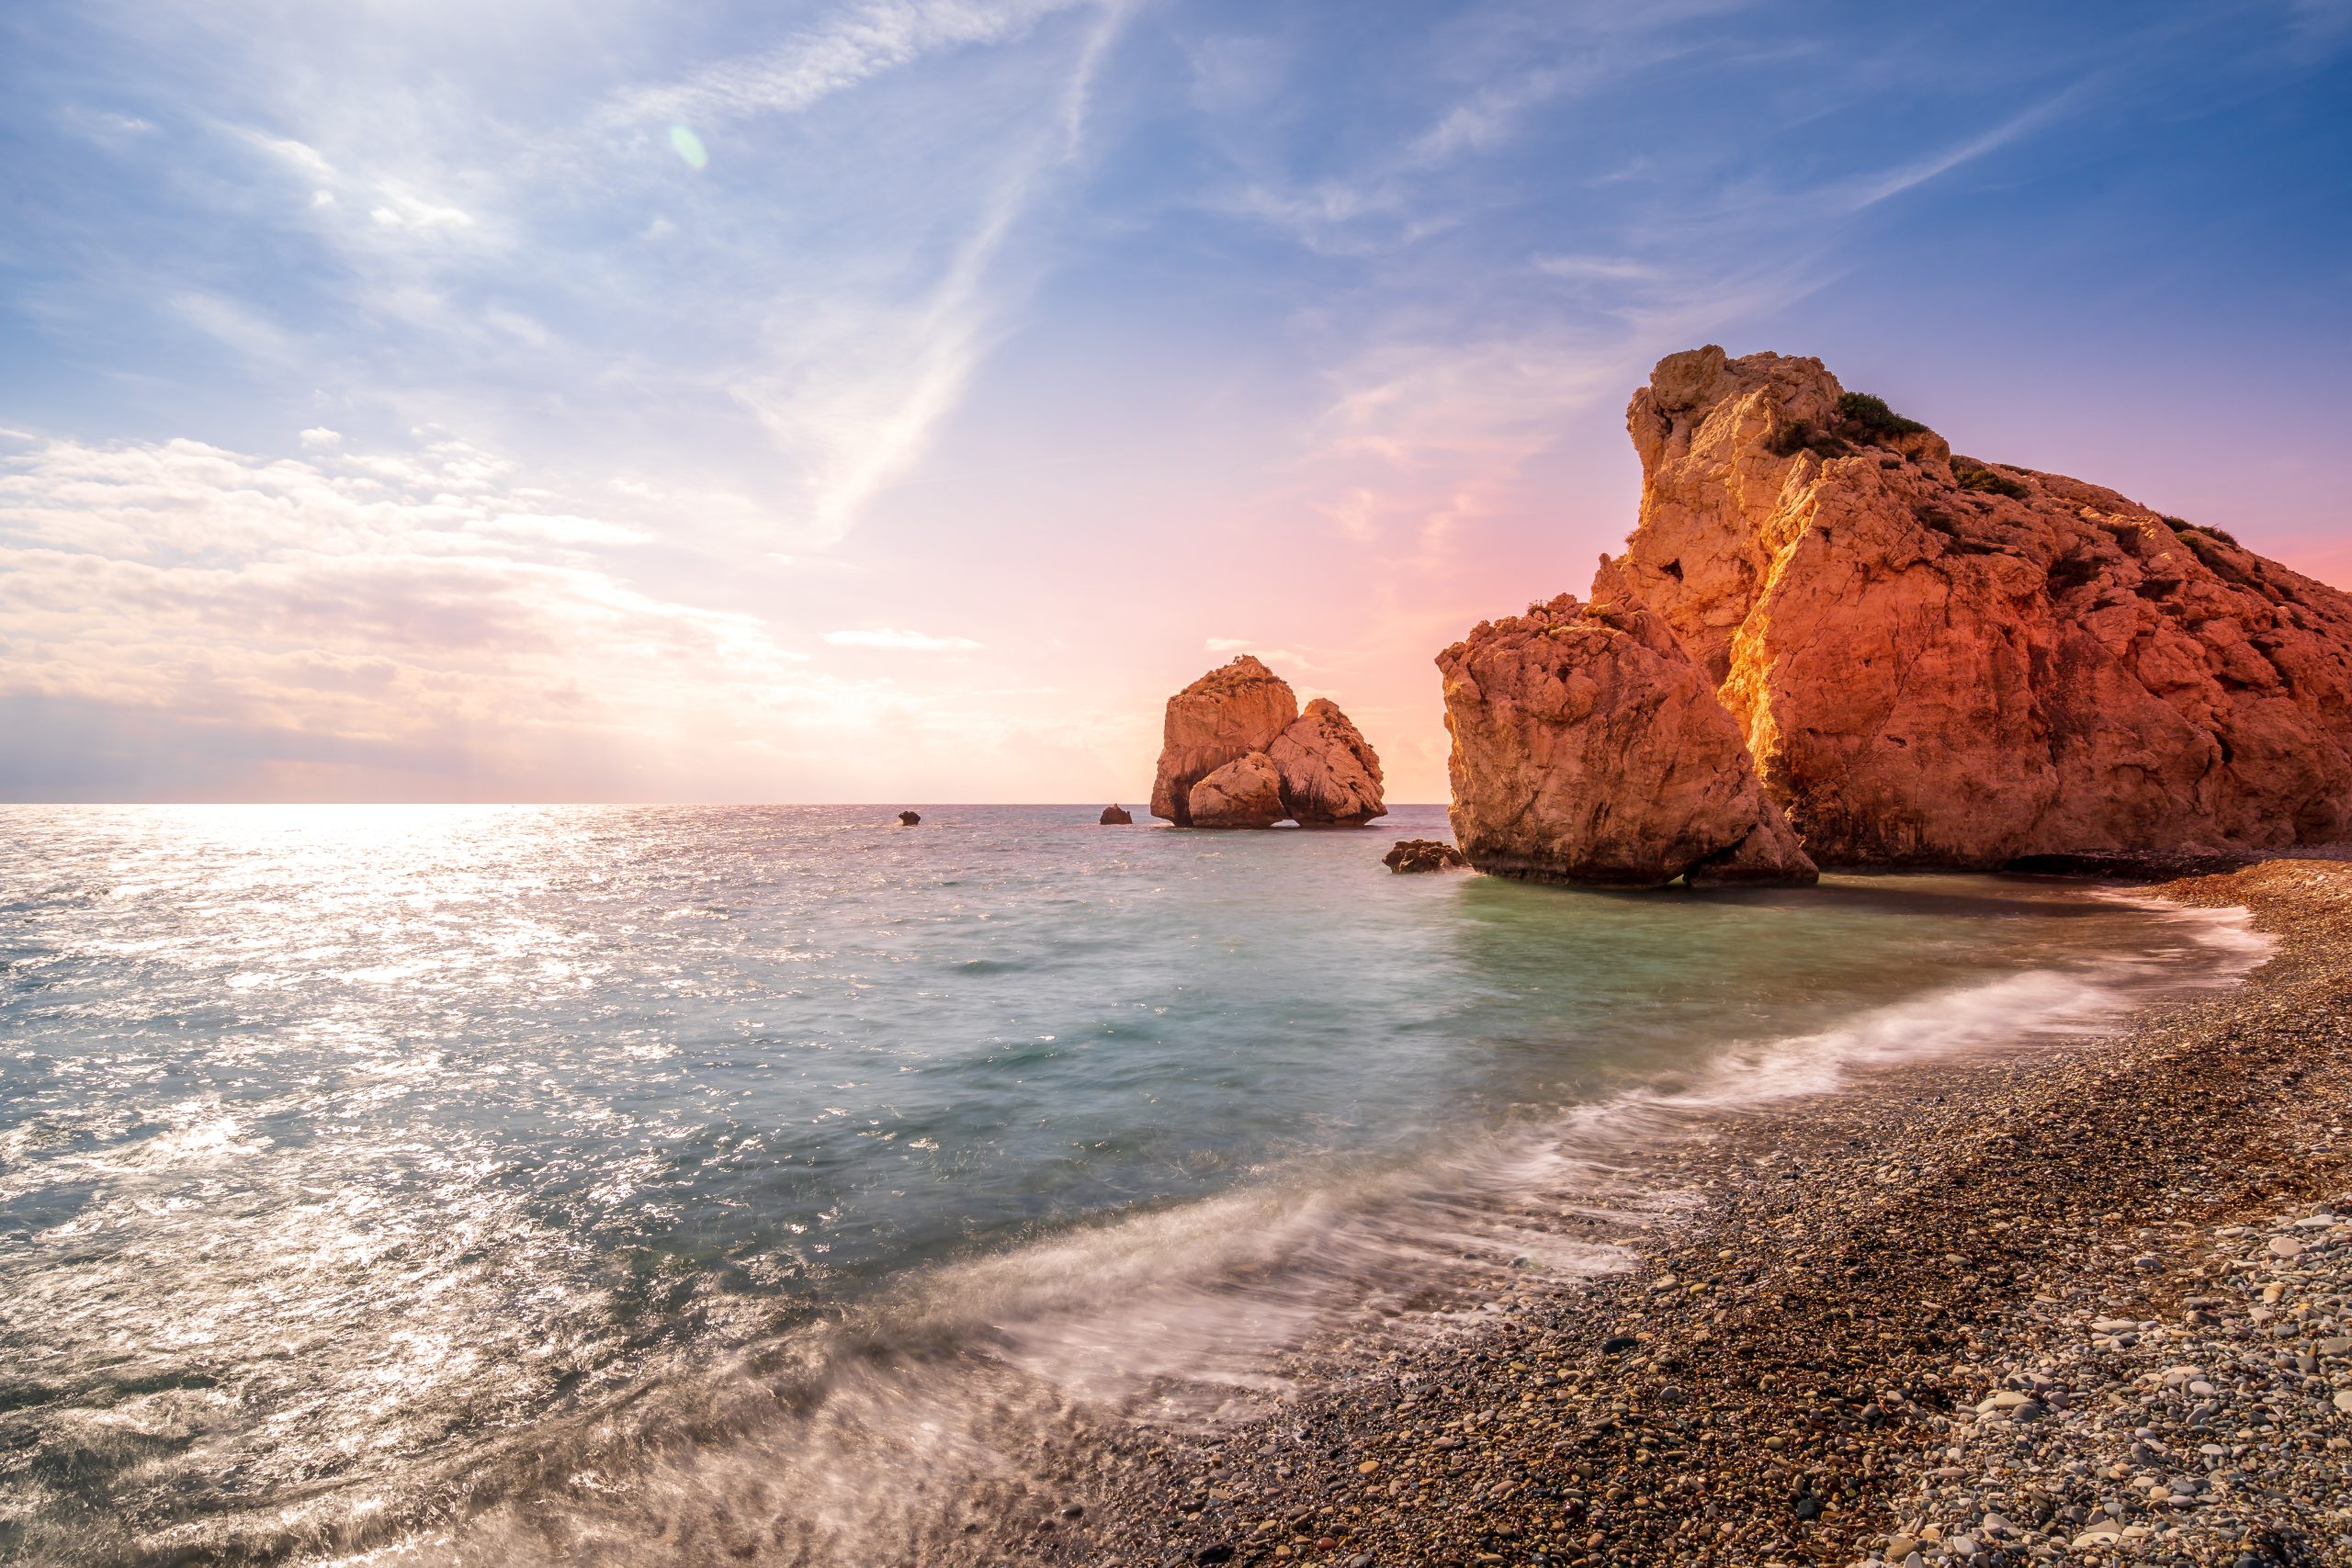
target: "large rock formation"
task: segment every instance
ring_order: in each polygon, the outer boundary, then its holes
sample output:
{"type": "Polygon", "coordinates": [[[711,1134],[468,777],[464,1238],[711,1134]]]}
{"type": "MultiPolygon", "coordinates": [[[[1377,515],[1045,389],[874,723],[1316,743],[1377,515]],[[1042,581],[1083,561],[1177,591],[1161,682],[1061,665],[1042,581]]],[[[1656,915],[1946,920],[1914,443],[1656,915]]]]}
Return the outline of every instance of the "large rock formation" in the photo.
{"type": "Polygon", "coordinates": [[[1189,795],[1193,785],[1217,769],[1251,751],[1264,751],[1299,715],[1292,689],[1253,656],[1244,655],[1200,678],[1168,700],[1162,744],[1150,805],[1151,815],[1190,827],[1189,795]]]}
{"type": "Polygon", "coordinates": [[[1253,750],[1216,769],[1194,784],[1188,793],[1186,826],[1203,829],[1261,829],[1271,827],[1285,815],[1278,770],[1266,753],[1253,750]]]}
{"type": "Polygon", "coordinates": [[[1499,622],[1485,623],[1438,656],[1450,736],[1451,820],[1463,853],[1479,870],[1529,879],[1654,886],[1686,875],[1693,881],[1812,882],[1817,874],[1754,773],[1737,725],[1715,697],[1713,683],[1661,618],[1635,598],[1615,569],[1604,559],[1589,604],[1566,594],[1499,622]]]}
{"type": "Polygon", "coordinates": [[[2035,854],[2252,849],[2341,839],[2352,832],[2352,597],[2243,549],[2226,535],[2161,515],[2110,491],[2071,479],[1955,457],[1938,434],[1844,389],[1817,360],[1759,354],[1735,360],[1713,346],[1668,357],[1633,399],[1627,421],[1645,474],[1640,520],[1623,561],[1626,577],[1713,677],[1766,784],[1815,857],[1826,863],[1992,866],[2035,854]]]}
{"type": "Polygon", "coordinates": [[[1301,716],[1291,688],[1253,656],[1243,656],[1201,678],[1169,700],[1150,811],[1181,826],[1267,826],[1288,816],[1306,826],[1359,825],[1384,814],[1381,769],[1375,752],[1339,707],[1328,699],[1315,698],[1301,716]],[[1273,816],[1260,823],[1263,804],[1255,792],[1255,766],[1221,781],[1214,793],[1219,820],[1195,822],[1193,800],[1202,783],[1252,754],[1266,763],[1276,788],[1273,816]]]}
{"type": "Polygon", "coordinates": [[[1371,747],[1340,709],[1327,697],[1312,699],[1302,715],[1275,739],[1267,752],[1279,772],[1284,813],[1303,826],[1360,826],[1385,814],[1380,764],[1371,747]]]}
{"type": "Polygon", "coordinates": [[[1645,663],[1591,629],[1603,610],[1565,601],[1480,631],[1442,656],[1453,731],[1456,832],[1475,865],[1609,880],[1665,866],[1724,829],[1720,810],[1755,778],[1824,864],[1995,866],[2032,856],[2188,853],[2267,848],[2352,837],[2352,597],[2241,548],[2227,534],[2161,515],[2112,491],[2071,479],[1953,456],[1943,439],[1871,397],[1847,393],[1817,360],[1760,354],[1735,360],[1711,346],[1663,359],[1627,412],[1645,479],[1639,526],[1593,595],[1611,605],[1644,605],[1693,664],[1743,746],[1726,754],[1715,723],[1680,706],[1688,685],[1639,615],[1606,618],[1660,664],[1645,663]],[[1632,732],[1646,747],[1678,727],[1693,750],[1674,771],[1637,757],[1612,770],[1586,739],[1612,679],[1621,692],[1670,692],[1632,732]],[[1657,838],[1658,853],[1599,852],[1599,840],[1623,830],[1657,838]]]}

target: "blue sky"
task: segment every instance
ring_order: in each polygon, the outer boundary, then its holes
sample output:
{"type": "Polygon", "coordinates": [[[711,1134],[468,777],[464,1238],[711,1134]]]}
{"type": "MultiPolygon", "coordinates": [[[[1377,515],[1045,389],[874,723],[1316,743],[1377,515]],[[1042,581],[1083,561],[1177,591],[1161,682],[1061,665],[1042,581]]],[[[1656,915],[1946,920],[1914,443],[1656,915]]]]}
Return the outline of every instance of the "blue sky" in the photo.
{"type": "Polygon", "coordinates": [[[2343,583],[2352,569],[2338,477],[2352,243],[2352,4],[2300,0],[2217,6],[1197,5],[1168,0],[1000,0],[785,5],[17,3],[0,24],[0,796],[17,798],[1112,799],[1140,791],[1166,693],[1241,646],[1349,708],[1389,760],[1398,798],[1442,798],[1442,740],[1430,655],[1481,616],[1572,588],[1631,525],[1637,477],[1621,411],[1651,361],[1701,342],[1810,354],[1976,453],[2105,482],[2343,583]]]}

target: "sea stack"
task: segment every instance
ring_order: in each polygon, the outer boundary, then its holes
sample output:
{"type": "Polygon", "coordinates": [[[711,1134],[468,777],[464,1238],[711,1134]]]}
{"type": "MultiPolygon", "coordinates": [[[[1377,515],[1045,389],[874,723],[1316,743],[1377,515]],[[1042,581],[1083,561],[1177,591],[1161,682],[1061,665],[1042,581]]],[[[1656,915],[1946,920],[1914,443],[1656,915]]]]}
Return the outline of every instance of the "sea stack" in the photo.
{"type": "Polygon", "coordinates": [[[1121,806],[1114,804],[1104,807],[1099,819],[1099,825],[1131,825],[1133,821],[1131,814],[1121,806]]]}
{"type": "Polygon", "coordinates": [[[1244,655],[1204,675],[1169,700],[1150,813],[1182,827],[1267,827],[1286,818],[1311,827],[1359,826],[1385,814],[1377,754],[1342,711],[1328,698],[1314,699],[1302,716],[1291,687],[1254,656],[1244,655]]]}
{"type": "Polygon", "coordinates": [[[1244,655],[1198,679],[1167,701],[1163,727],[1163,747],[1158,765],[1149,812],[1183,828],[1192,825],[1189,797],[1193,785],[1218,769],[1252,751],[1263,751],[1299,715],[1292,689],[1253,656],[1244,655]]]}
{"type": "MultiPolygon", "coordinates": [[[[2036,856],[2223,852],[2338,840],[2352,833],[2352,597],[2243,548],[2225,532],[2162,514],[2096,484],[1953,454],[1943,438],[1873,397],[1847,392],[1818,360],[1762,354],[1734,359],[1712,346],[1667,357],[1631,400],[1627,424],[1645,472],[1639,525],[1593,599],[1639,604],[1669,629],[1745,744],[1697,801],[1735,797],[1751,773],[1815,861],[1834,865],[1992,868],[2036,856]]],[[[1484,709],[1465,687],[1454,724],[1456,833],[1475,864],[1505,870],[1542,859],[1565,830],[1551,814],[1650,818],[1644,829],[1681,842],[1688,825],[1657,821],[1634,776],[1588,782],[1601,798],[1536,787],[1548,725],[1484,709]]],[[[1479,633],[1439,660],[1460,668],[1479,633]]]]}
{"type": "Polygon", "coordinates": [[[920,824],[922,820],[920,814],[912,810],[902,810],[899,815],[899,824],[903,827],[912,827],[920,824]]]}

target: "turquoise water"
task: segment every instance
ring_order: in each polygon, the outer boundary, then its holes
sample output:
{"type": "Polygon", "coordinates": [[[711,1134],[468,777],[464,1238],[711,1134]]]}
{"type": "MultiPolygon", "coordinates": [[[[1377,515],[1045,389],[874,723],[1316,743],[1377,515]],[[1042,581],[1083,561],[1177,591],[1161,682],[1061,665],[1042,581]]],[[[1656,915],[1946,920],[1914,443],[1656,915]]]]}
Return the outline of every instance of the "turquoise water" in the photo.
{"type": "Polygon", "coordinates": [[[1443,834],[1442,811],[1408,807],[1368,832],[1216,835],[1094,826],[1092,807],[929,807],[915,829],[874,808],[12,808],[0,811],[0,1551],[57,1562],[305,1560],[366,1551],[432,1561],[742,1561],[713,1519],[754,1520],[752,1559],[875,1561],[914,1552],[968,1477],[1014,1469],[1076,1404],[1145,1420],[1265,1391],[1271,1354],[1340,1317],[1441,1298],[1483,1270],[1605,1269],[1612,1248],[1526,1219],[1608,1175],[1611,1148],[1682,1120],[1832,1088],[1855,1064],[2099,1028],[2144,995],[2241,973],[2257,948],[2231,917],[2157,909],[2065,885],[1963,876],[1844,879],[1793,892],[1589,896],[1461,875],[1396,877],[1377,859],[1395,836],[1443,834]]]}

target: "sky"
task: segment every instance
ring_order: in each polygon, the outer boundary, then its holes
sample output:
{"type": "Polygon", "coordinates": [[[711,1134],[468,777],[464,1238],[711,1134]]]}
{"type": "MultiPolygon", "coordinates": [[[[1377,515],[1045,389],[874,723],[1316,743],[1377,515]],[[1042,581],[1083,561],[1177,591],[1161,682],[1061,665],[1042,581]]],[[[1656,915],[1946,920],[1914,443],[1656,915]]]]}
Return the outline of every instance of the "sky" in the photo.
{"type": "Polygon", "coordinates": [[[1814,355],[1976,456],[2086,477],[2352,587],[2342,455],[2352,413],[2352,0],[2104,5],[1087,0],[17,0],[0,10],[0,800],[1126,801],[1147,795],[1166,695],[1239,650],[1346,708],[1383,755],[1392,801],[1445,798],[1437,651],[1480,620],[1586,584],[1633,524],[1639,483],[1623,408],[1658,356],[1705,343],[1814,355]]]}

